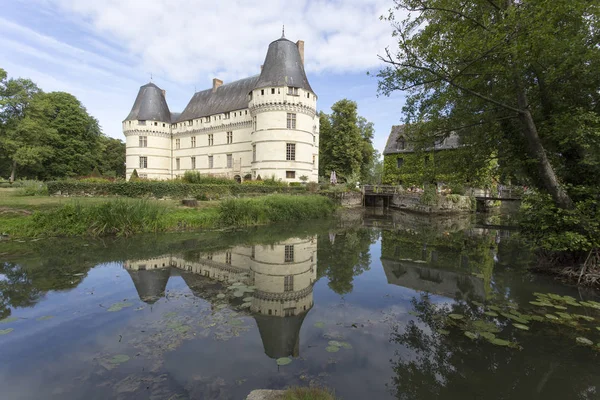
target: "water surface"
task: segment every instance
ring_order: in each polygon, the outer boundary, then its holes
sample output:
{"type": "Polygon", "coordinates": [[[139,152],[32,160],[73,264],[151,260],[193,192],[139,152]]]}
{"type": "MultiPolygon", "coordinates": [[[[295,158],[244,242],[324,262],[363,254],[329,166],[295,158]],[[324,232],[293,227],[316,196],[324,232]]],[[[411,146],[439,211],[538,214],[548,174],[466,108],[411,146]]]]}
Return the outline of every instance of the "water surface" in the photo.
{"type": "Polygon", "coordinates": [[[529,256],[514,231],[491,229],[498,221],[475,221],[470,217],[432,218],[400,213],[371,212],[338,222],[324,222],[199,234],[176,234],[107,240],[46,240],[0,244],[0,360],[1,399],[241,399],[255,388],[283,388],[289,385],[326,385],[344,399],[598,399],[600,380],[600,321],[594,295],[525,271],[529,256]],[[490,334],[501,341],[493,345],[490,334]]]}

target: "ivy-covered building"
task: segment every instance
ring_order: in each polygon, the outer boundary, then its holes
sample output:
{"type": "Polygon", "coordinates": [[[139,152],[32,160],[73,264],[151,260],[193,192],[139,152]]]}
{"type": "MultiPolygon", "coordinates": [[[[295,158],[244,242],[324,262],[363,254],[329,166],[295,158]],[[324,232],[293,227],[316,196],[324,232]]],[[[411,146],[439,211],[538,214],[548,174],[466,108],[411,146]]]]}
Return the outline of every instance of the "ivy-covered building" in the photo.
{"type": "Polygon", "coordinates": [[[462,185],[481,188],[491,186],[493,182],[493,176],[495,172],[495,166],[489,163],[485,165],[475,165],[469,157],[468,148],[460,143],[459,135],[452,134],[431,146],[423,149],[417,149],[406,134],[406,125],[397,125],[392,127],[384,152],[384,165],[383,184],[406,186],[443,183],[450,185],[462,185]]]}

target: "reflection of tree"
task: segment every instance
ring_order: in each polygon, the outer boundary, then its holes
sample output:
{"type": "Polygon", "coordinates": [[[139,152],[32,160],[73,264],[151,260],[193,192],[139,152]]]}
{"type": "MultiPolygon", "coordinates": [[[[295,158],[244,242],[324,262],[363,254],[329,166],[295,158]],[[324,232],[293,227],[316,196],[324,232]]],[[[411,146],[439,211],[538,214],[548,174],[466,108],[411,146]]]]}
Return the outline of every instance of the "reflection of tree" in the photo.
{"type": "Polygon", "coordinates": [[[35,287],[31,279],[21,267],[13,263],[4,262],[0,264],[0,274],[3,278],[0,281],[0,319],[11,315],[10,307],[26,307],[33,306],[41,296],[42,292],[35,287]]]}
{"type": "Polygon", "coordinates": [[[466,398],[481,399],[591,399],[598,394],[596,360],[584,349],[570,347],[558,338],[550,336],[541,328],[535,333],[519,333],[518,340],[523,347],[521,351],[512,348],[495,346],[483,341],[473,341],[454,329],[448,337],[439,333],[445,315],[452,311],[475,317],[475,310],[463,303],[456,303],[451,308],[432,305],[427,296],[412,300],[418,320],[409,322],[405,328],[394,328],[390,341],[404,346],[403,350],[396,351],[397,359],[391,362],[395,374],[391,379],[390,391],[398,399],[421,400],[466,398]]]}
{"type": "Polygon", "coordinates": [[[356,230],[348,230],[338,234],[332,235],[318,235],[318,242],[317,256],[318,262],[318,277],[327,276],[329,280],[329,287],[338,294],[344,294],[353,290],[353,278],[370,269],[370,263],[371,259],[369,251],[369,247],[377,238],[374,232],[368,229],[358,229],[356,230]]]}

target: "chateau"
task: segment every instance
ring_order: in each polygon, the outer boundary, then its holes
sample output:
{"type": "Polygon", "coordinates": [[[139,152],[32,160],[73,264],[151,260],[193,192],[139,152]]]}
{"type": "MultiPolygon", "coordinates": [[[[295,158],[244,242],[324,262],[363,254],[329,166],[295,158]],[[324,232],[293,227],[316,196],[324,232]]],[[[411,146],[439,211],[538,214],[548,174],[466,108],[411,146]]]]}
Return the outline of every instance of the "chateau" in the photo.
{"type": "Polygon", "coordinates": [[[141,87],[131,111],[123,123],[123,132],[126,137],[126,172],[128,180],[135,168],[141,178],[158,179],[173,179],[191,170],[237,180],[276,178],[288,182],[299,182],[301,177],[307,177],[309,181],[318,181],[319,121],[316,111],[317,97],[309,83],[304,70],[304,41],[293,42],[283,37],[269,44],[265,60],[259,75],[228,83],[213,78],[212,88],[196,92],[182,113],[170,112],[164,91],[152,82],[141,87]]]}

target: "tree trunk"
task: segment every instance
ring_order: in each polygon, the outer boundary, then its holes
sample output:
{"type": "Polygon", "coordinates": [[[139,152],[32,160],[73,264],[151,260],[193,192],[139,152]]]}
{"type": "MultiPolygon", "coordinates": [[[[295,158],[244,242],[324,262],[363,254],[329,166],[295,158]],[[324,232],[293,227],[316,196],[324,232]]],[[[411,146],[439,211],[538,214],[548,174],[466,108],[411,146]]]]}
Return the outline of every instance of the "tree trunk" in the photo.
{"type": "Polygon", "coordinates": [[[544,189],[551,195],[556,205],[564,209],[569,209],[573,207],[572,201],[568,195],[560,185],[551,164],[548,159],[544,148],[539,137],[536,126],[528,106],[526,94],[522,88],[518,86],[517,91],[517,99],[519,107],[521,110],[519,117],[525,128],[523,132],[528,144],[528,149],[531,155],[537,160],[539,173],[544,189]]]}
{"type": "Polygon", "coordinates": [[[11,174],[9,180],[9,182],[12,184],[14,182],[16,173],[17,163],[16,161],[13,161],[12,165],[11,174]]]}

